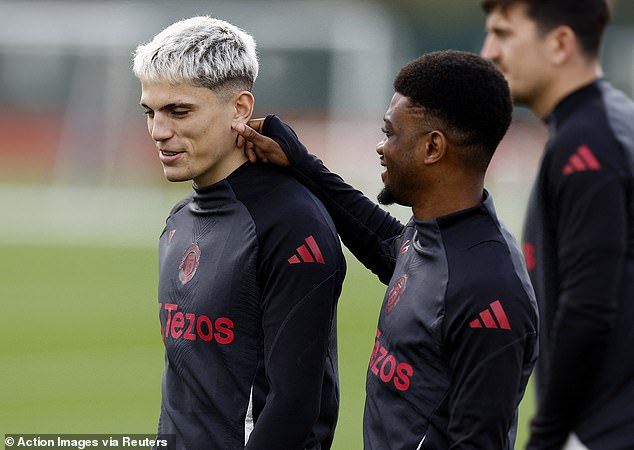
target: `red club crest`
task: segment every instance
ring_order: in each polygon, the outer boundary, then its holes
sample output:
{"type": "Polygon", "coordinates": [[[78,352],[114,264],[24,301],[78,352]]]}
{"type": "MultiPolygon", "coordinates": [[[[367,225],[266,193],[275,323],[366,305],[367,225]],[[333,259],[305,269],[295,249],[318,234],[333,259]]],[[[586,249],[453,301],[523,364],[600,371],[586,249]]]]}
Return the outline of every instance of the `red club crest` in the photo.
{"type": "Polygon", "coordinates": [[[400,299],[406,288],[407,279],[407,275],[403,275],[399,277],[391,288],[389,292],[386,307],[386,313],[390,314],[392,310],[398,303],[400,299]]]}
{"type": "Polygon", "coordinates": [[[193,278],[196,273],[199,266],[199,262],[201,254],[201,252],[197,243],[192,243],[187,249],[184,253],[181,262],[179,266],[179,279],[183,285],[187,284],[193,278]]]}

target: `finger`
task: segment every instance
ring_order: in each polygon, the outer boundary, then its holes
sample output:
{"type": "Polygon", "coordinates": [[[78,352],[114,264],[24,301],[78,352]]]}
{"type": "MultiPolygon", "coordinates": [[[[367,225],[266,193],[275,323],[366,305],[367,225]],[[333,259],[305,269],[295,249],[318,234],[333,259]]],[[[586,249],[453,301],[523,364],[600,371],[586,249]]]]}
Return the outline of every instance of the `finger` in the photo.
{"type": "Polygon", "coordinates": [[[282,152],[281,148],[277,142],[270,138],[262,135],[249,126],[241,123],[235,124],[235,130],[249,142],[256,146],[259,156],[260,153],[267,154],[273,154],[277,152],[282,152]]]}
{"type": "Polygon", "coordinates": [[[238,148],[242,148],[245,146],[246,142],[246,140],[239,134],[238,133],[236,140],[236,145],[238,148]]]}
{"type": "Polygon", "coordinates": [[[269,161],[266,154],[263,150],[256,146],[255,151],[259,160],[265,163],[268,163],[269,161]]]}
{"type": "MultiPolygon", "coordinates": [[[[262,135],[248,125],[238,122],[234,122],[231,127],[247,141],[247,147],[253,150],[258,159],[264,162],[273,162],[278,165],[285,166],[291,165],[279,144],[271,138],[262,135]]],[[[265,119],[257,119],[248,123],[260,128],[265,119]]],[[[250,159],[252,156],[252,152],[247,154],[250,159]]]]}
{"type": "Polygon", "coordinates": [[[259,133],[261,133],[265,119],[263,118],[255,118],[257,119],[252,119],[248,121],[248,125],[259,133]]]}
{"type": "Polygon", "coordinates": [[[246,140],[258,146],[264,145],[270,141],[270,139],[259,134],[258,131],[243,123],[237,122],[238,123],[232,124],[232,128],[241,136],[246,140]]]}
{"type": "Polygon", "coordinates": [[[245,153],[248,159],[251,163],[256,163],[257,161],[257,156],[254,149],[254,148],[251,143],[251,146],[247,145],[245,148],[245,153]]]}

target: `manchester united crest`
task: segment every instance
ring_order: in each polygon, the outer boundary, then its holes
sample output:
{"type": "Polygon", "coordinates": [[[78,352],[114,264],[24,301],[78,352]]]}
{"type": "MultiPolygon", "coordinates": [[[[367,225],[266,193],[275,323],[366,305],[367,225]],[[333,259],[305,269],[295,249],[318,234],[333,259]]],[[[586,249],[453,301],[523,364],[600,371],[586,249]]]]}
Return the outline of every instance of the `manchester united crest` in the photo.
{"type": "Polygon", "coordinates": [[[392,310],[398,303],[400,299],[406,288],[407,279],[407,275],[403,275],[398,278],[389,291],[388,296],[386,307],[386,313],[390,314],[392,310]]]}
{"type": "Polygon", "coordinates": [[[200,249],[197,243],[193,242],[187,249],[183,255],[179,268],[179,279],[183,285],[187,284],[193,278],[197,271],[199,264],[201,253],[200,249]]]}

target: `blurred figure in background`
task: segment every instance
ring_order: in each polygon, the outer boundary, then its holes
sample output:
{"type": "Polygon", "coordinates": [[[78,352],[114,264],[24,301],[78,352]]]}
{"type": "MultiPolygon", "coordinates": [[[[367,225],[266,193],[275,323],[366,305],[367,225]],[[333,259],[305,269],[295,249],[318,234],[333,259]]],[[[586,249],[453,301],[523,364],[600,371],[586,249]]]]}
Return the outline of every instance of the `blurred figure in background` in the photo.
{"type": "Polygon", "coordinates": [[[611,15],[606,0],[481,0],[486,17],[487,36],[480,54],[496,63],[506,76],[515,102],[527,106],[550,127],[550,135],[529,202],[524,231],[525,257],[540,308],[541,319],[540,352],[536,373],[537,410],[532,422],[528,449],[634,449],[634,236],[634,103],[604,80],[599,60],[602,35],[611,15]]]}
{"type": "Polygon", "coordinates": [[[384,135],[376,149],[383,167],[383,187],[378,202],[412,207],[413,218],[405,226],[329,170],[301,144],[293,131],[276,117],[248,122],[269,137],[265,137],[236,120],[235,128],[248,142],[246,150],[252,162],[258,158],[291,167],[292,174],[321,198],[331,214],[344,243],[362,263],[388,285],[381,308],[375,342],[367,373],[364,421],[364,445],[367,450],[406,449],[514,449],[518,407],[537,356],[537,306],[519,247],[497,218],[491,196],[484,189],[485,174],[490,161],[511,120],[512,105],[507,83],[493,64],[467,52],[448,51],[425,54],[403,67],[394,81],[395,92],[384,118],[384,135]]]}
{"type": "Polygon", "coordinates": [[[334,225],[321,202],[294,178],[271,166],[249,164],[241,148],[236,147],[236,134],[231,127],[233,121],[246,122],[252,115],[254,100],[251,90],[259,69],[253,37],[227,22],[207,17],[196,17],[170,25],[147,44],[138,47],[134,58],[134,72],[142,84],[141,104],[147,116],[147,125],[168,181],[193,181],[194,193],[173,207],[159,241],[159,312],[165,355],[159,435],[176,435],[178,449],[330,449],[339,409],[335,310],[345,272],[345,262],[334,225]]]}

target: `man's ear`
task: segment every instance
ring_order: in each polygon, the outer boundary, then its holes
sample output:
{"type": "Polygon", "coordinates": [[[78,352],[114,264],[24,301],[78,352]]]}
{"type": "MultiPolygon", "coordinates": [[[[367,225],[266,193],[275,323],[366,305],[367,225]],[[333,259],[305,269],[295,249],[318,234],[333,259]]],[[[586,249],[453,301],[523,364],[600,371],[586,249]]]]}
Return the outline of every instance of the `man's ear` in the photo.
{"type": "Polygon", "coordinates": [[[240,91],[235,98],[234,107],[235,105],[235,113],[233,119],[236,121],[244,123],[248,122],[250,120],[253,113],[254,105],[254,97],[252,93],[248,91],[240,91]]]}
{"type": "Polygon", "coordinates": [[[433,164],[439,161],[444,157],[447,150],[447,138],[441,131],[435,130],[423,136],[422,140],[423,150],[423,164],[433,164]]]}
{"type": "Polygon", "coordinates": [[[561,25],[549,32],[547,37],[548,41],[548,50],[550,59],[555,66],[560,66],[570,60],[571,56],[578,50],[579,44],[576,36],[573,30],[568,25],[561,25]]]}

